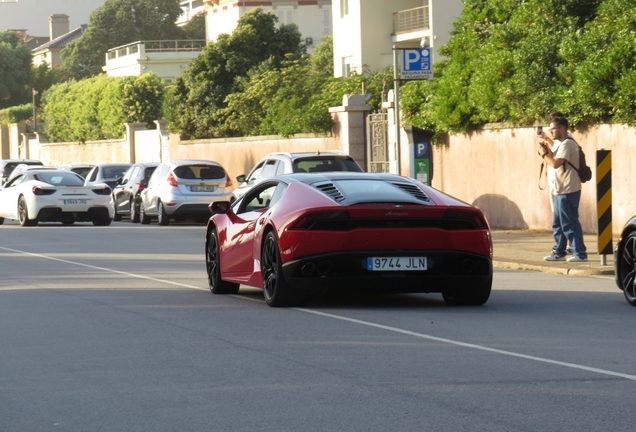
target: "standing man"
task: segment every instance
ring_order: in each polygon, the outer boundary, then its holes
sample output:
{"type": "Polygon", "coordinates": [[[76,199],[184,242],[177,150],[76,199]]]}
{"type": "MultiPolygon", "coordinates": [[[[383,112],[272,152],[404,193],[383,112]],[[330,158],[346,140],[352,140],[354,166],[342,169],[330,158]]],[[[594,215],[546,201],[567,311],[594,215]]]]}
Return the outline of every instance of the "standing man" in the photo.
{"type": "Polygon", "coordinates": [[[549,131],[551,135],[552,141],[559,140],[560,144],[554,154],[549,145],[543,140],[540,144],[540,153],[548,166],[554,168],[554,194],[553,233],[557,247],[552,254],[543,258],[547,261],[565,261],[567,242],[569,239],[574,255],[566,261],[571,262],[587,262],[587,254],[583,239],[583,234],[578,211],[581,193],[581,182],[577,172],[573,167],[579,167],[579,151],[577,143],[568,135],[568,120],[563,116],[550,116],[550,126],[549,131]]]}
{"type": "MultiPolygon", "coordinates": [[[[549,165],[546,164],[546,168],[551,211],[554,215],[554,199],[556,195],[555,184],[555,169],[549,165]]],[[[557,139],[553,140],[544,130],[539,135],[540,139],[546,141],[554,155],[557,151],[561,141],[557,139]]],[[[561,112],[557,111],[548,115],[548,123],[553,123],[557,117],[565,117],[561,112]]],[[[567,240],[566,254],[573,254],[570,241],[567,240]]],[[[569,131],[566,136],[573,139],[573,136],[569,131]]],[[[552,247],[552,253],[557,249],[556,245],[552,247]]],[[[542,149],[541,148],[540,153],[541,155],[542,149]]]]}

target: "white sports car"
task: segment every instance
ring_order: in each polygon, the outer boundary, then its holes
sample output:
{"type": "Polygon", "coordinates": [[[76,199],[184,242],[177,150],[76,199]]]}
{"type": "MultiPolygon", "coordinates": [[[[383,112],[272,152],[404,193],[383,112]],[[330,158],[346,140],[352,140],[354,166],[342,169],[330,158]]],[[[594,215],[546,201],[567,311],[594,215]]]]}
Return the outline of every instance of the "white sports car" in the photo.
{"type": "Polygon", "coordinates": [[[4,222],[5,218],[18,220],[21,226],[34,226],[41,222],[50,222],[59,221],[66,225],[70,225],[77,221],[92,221],[94,225],[109,226],[113,216],[113,205],[111,189],[105,184],[95,184],[91,186],[84,186],[84,179],[74,172],[61,170],[30,170],[19,175],[12,179],[0,188],[0,225],[4,222]]]}

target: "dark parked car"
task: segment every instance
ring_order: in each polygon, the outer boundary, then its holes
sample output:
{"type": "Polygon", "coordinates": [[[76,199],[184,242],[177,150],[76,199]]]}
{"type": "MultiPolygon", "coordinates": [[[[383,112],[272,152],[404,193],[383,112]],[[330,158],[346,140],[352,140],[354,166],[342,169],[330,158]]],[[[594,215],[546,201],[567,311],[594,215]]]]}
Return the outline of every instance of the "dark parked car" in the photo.
{"type": "Polygon", "coordinates": [[[140,223],[139,213],[141,200],[140,199],[140,193],[147,185],[150,177],[160,163],[140,163],[132,165],[118,182],[118,184],[113,191],[114,205],[114,221],[120,221],[123,215],[128,215],[133,223],[140,223]]]}
{"type": "Polygon", "coordinates": [[[625,225],[622,231],[614,253],[615,277],[617,285],[623,292],[626,299],[631,306],[636,306],[636,215],[625,225]]]}
{"type": "Polygon", "coordinates": [[[0,161],[0,186],[4,185],[8,179],[12,172],[15,167],[21,164],[30,165],[35,165],[42,166],[43,164],[40,160],[17,159],[5,159],[0,161]]]}
{"type": "Polygon", "coordinates": [[[99,164],[93,167],[86,177],[86,185],[91,186],[98,183],[105,183],[112,189],[116,188],[118,179],[122,178],[125,173],[132,164],[110,163],[112,164],[99,164]]]}

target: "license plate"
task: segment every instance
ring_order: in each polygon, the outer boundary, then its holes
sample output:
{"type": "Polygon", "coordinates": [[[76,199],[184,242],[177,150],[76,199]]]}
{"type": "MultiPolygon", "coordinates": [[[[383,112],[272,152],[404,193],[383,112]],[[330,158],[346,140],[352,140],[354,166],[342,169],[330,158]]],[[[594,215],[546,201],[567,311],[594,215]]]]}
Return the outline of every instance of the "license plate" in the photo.
{"type": "Polygon", "coordinates": [[[427,257],[369,257],[367,260],[367,271],[422,271],[427,270],[427,257]]]}
{"type": "Polygon", "coordinates": [[[66,199],[64,200],[63,201],[63,205],[84,205],[88,204],[88,200],[86,199],[66,199]]]}
{"type": "Polygon", "coordinates": [[[214,186],[208,185],[194,185],[196,186],[191,186],[191,191],[196,192],[213,192],[214,190],[214,186]]]}

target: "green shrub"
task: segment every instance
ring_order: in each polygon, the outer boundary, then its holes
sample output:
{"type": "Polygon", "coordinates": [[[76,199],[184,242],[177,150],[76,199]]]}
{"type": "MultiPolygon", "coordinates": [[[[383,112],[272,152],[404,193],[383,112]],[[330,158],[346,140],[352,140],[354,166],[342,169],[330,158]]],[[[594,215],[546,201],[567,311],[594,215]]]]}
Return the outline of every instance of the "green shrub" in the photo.
{"type": "Polygon", "coordinates": [[[83,142],[91,140],[97,140],[121,138],[125,132],[124,122],[145,122],[149,123],[162,118],[165,83],[152,72],[138,77],[110,77],[103,74],[79,81],[73,80],[53,86],[44,93],[42,102],[46,131],[51,142],[83,142]]]}
{"type": "Polygon", "coordinates": [[[26,104],[20,105],[6,108],[0,111],[0,124],[6,124],[17,123],[25,121],[31,119],[33,116],[33,106],[31,102],[26,104]]]}

